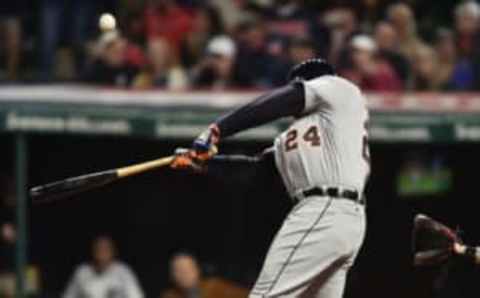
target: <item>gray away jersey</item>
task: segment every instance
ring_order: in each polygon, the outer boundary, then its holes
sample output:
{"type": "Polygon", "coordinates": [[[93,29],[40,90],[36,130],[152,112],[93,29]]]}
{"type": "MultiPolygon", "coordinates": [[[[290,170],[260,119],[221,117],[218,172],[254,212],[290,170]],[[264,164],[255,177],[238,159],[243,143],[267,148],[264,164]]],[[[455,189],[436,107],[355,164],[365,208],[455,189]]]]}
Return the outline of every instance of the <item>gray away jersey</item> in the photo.
{"type": "Polygon", "coordinates": [[[323,76],[312,80],[304,82],[305,96],[305,109],[301,117],[297,119],[287,130],[277,137],[274,144],[276,165],[289,193],[293,197],[299,195],[302,191],[316,186],[320,187],[324,186],[343,187],[363,193],[364,187],[370,171],[367,128],[368,114],[365,98],[357,86],[350,82],[338,76],[323,76]]]}

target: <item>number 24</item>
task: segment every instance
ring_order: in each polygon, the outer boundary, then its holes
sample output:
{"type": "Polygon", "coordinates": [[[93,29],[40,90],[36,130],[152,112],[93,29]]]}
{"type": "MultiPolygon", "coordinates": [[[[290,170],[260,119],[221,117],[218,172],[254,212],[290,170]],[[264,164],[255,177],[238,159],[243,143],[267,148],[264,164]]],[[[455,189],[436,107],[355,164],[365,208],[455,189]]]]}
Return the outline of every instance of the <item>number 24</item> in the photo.
{"type": "MultiPolygon", "coordinates": [[[[310,145],[314,147],[316,146],[320,146],[320,138],[317,126],[313,125],[308,129],[306,131],[303,135],[303,140],[308,143],[310,143],[310,145]]],[[[297,139],[298,135],[298,130],[294,129],[288,132],[286,137],[285,146],[287,152],[291,151],[298,148],[298,143],[297,139]]]]}
{"type": "MultiPolygon", "coordinates": [[[[320,136],[318,131],[318,127],[312,124],[305,132],[302,137],[304,141],[308,143],[313,147],[320,146],[320,136]]],[[[292,129],[287,133],[285,143],[285,148],[286,152],[294,150],[298,148],[298,130],[292,129]]],[[[368,139],[367,135],[365,135],[362,140],[362,156],[367,163],[370,164],[370,156],[369,152],[368,139]]],[[[367,130],[367,123],[364,123],[365,130],[367,130]]]]}

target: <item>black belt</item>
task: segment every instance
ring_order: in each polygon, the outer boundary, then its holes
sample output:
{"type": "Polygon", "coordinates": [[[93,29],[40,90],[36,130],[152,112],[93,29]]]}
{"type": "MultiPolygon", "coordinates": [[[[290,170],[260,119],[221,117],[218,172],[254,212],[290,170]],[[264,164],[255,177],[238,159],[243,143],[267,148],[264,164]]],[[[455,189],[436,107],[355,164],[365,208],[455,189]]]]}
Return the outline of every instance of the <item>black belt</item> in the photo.
{"type": "Polygon", "coordinates": [[[304,198],[312,196],[328,196],[333,198],[348,199],[356,202],[364,205],[364,198],[360,195],[358,191],[352,190],[344,189],[340,191],[340,189],[336,187],[332,187],[324,188],[315,187],[301,192],[304,198]]]}

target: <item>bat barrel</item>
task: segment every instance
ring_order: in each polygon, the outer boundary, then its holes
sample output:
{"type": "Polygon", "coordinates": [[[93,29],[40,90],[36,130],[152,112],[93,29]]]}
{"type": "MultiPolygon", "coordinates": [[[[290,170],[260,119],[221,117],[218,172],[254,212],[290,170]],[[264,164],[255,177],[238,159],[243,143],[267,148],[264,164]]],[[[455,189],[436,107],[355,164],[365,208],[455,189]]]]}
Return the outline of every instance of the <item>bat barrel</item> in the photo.
{"type": "Polygon", "coordinates": [[[69,196],[95,188],[108,184],[118,179],[139,174],[145,172],[161,167],[169,165],[175,157],[173,156],[172,156],[162,158],[116,169],[75,177],[31,188],[30,191],[30,196],[34,203],[40,203],[49,202],[65,198],[69,196]]]}
{"type": "Polygon", "coordinates": [[[34,203],[38,203],[49,202],[67,197],[72,195],[78,193],[110,183],[118,178],[117,174],[115,170],[109,170],[107,171],[101,172],[80,176],[59,181],[31,188],[30,192],[30,196],[34,203]]]}

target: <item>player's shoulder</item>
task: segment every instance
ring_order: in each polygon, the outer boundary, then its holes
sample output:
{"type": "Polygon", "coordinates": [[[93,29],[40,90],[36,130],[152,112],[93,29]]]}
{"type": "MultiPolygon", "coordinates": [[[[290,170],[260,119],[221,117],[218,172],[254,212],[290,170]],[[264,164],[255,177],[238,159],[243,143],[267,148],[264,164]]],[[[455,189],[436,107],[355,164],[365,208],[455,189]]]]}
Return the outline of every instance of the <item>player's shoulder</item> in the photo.
{"type": "Polygon", "coordinates": [[[360,92],[360,90],[357,85],[356,85],[350,81],[342,77],[335,75],[326,75],[310,80],[304,83],[312,87],[317,88],[338,88],[344,90],[349,90],[353,92],[360,92]]]}
{"type": "Polygon", "coordinates": [[[325,75],[311,80],[304,83],[307,98],[320,98],[320,100],[327,103],[333,107],[352,107],[356,108],[365,105],[366,101],[360,89],[358,86],[346,79],[339,76],[331,75],[325,75]]]}

